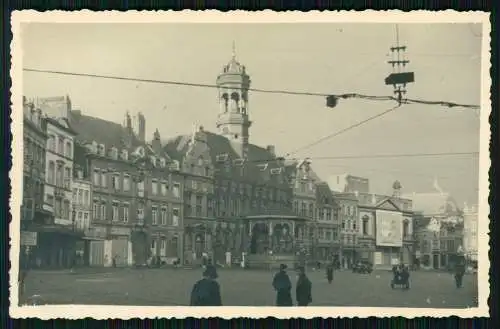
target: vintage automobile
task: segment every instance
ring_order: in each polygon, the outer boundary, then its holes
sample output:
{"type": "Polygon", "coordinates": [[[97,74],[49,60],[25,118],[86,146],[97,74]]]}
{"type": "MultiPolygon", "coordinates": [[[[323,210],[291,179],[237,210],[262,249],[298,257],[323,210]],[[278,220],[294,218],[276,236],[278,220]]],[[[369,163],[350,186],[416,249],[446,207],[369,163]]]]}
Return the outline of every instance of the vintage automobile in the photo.
{"type": "Polygon", "coordinates": [[[360,261],[353,265],[352,270],[353,273],[366,274],[370,274],[373,270],[373,266],[370,262],[366,261],[360,261]]]}

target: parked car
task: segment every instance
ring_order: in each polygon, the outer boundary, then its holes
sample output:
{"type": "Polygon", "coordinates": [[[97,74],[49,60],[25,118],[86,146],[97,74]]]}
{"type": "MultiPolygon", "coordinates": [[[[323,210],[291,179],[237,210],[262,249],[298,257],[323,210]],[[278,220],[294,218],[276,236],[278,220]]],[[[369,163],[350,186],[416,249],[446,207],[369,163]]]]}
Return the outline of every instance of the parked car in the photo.
{"type": "Polygon", "coordinates": [[[357,263],[352,267],[352,272],[355,273],[366,274],[370,274],[373,270],[373,264],[367,261],[361,261],[357,263]]]}

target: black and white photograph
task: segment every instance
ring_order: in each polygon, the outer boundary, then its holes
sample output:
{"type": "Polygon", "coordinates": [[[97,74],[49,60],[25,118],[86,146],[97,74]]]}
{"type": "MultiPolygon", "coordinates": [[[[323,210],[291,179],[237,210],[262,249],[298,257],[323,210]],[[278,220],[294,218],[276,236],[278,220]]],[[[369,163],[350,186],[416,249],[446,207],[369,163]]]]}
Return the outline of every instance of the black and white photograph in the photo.
{"type": "Polygon", "coordinates": [[[13,14],[12,72],[12,194],[10,312],[13,317],[117,318],[215,315],[222,316],[322,316],[486,316],[488,312],[489,189],[490,33],[489,15],[477,12],[319,12],[315,13],[231,12],[50,12],[18,11],[13,14]]]}

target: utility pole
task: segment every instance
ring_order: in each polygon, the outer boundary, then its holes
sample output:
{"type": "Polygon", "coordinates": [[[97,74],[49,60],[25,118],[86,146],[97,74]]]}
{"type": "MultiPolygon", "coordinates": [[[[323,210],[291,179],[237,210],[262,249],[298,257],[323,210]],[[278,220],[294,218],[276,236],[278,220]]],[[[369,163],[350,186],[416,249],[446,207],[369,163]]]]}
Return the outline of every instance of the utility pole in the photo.
{"type": "Polygon", "coordinates": [[[394,93],[396,96],[398,103],[401,104],[403,99],[403,95],[407,92],[406,88],[406,84],[414,82],[414,72],[405,72],[406,67],[410,62],[405,58],[406,46],[401,46],[399,40],[399,27],[400,26],[396,25],[396,46],[391,47],[390,49],[392,56],[392,60],[387,62],[392,65],[393,72],[385,79],[385,85],[392,85],[394,89],[394,93]]]}

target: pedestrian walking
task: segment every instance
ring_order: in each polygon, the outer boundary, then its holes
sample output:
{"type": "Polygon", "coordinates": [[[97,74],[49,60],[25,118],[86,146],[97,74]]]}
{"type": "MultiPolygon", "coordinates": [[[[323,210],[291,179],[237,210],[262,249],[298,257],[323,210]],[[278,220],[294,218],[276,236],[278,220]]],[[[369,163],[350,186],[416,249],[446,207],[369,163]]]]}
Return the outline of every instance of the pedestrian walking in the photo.
{"type": "Polygon", "coordinates": [[[305,272],[305,267],[299,267],[299,277],[297,282],[296,291],[296,298],[298,306],[308,306],[312,301],[312,283],[308,278],[305,272]]]}
{"type": "Polygon", "coordinates": [[[455,275],[454,275],[456,287],[459,288],[461,288],[463,284],[463,277],[465,274],[465,258],[460,256],[455,266],[455,275]]]}
{"type": "Polygon", "coordinates": [[[330,284],[332,283],[333,279],[334,266],[333,262],[329,264],[328,265],[326,268],[326,274],[329,285],[330,284]]]}
{"type": "Polygon", "coordinates": [[[272,284],[276,292],[276,306],[293,306],[293,303],[291,293],[292,286],[291,281],[286,271],[287,267],[285,264],[281,264],[279,272],[275,275],[272,284]]]}
{"type": "Polygon", "coordinates": [[[203,273],[203,278],[194,284],[191,294],[190,306],[222,306],[222,303],[219,283],[216,280],[218,276],[217,272],[215,267],[209,264],[205,269],[203,273]]]}

